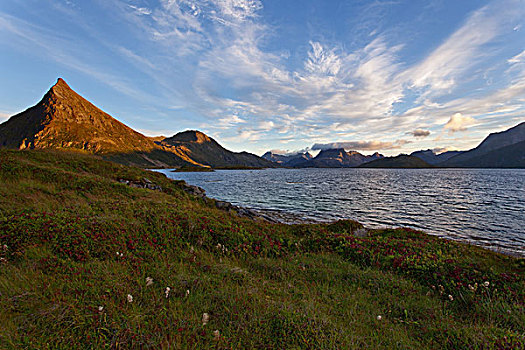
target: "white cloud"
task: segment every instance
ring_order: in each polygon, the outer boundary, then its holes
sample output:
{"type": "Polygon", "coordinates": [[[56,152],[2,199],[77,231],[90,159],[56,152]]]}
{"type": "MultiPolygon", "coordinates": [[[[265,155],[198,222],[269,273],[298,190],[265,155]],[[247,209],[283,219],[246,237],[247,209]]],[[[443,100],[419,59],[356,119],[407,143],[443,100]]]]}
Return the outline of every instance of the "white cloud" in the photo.
{"type": "Polygon", "coordinates": [[[341,68],[342,63],[340,58],[334,52],[334,50],[327,50],[318,42],[314,42],[310,41],[310,43],[312,50],[308,52],[308,58],[305,63],[305,70],[311,73],[315,73],[325,75],[337,75],[341,68]]]}
{"type": "Polygon", "coordinates": [[[477,121],[471,117],[462,115],[462,113],[456,113],[450,117],[449,121],[445,124],[444,128],[449,130],[451,132],[465,131],[468,128],[466,127],[473,124],[477,121]]]}
{"type": "Polygon", "coordinates": [[[454,33],[422,62],[403,74],[405,78],[411,81],[411,88],[427,89],[427,94],[442,94],[457,86],[458,80],[491,53],[492,49],[485,46],[502,33],[513,18],[518,18],[523,11],[515,11],[515,7],[510,5],[516,1],[510,0],[503,3],[494,2],[474,12],[458,30],[454,33]]]}
{"type": "Polygon", "coordinates": [[[272,121],[264,121],[260,123],[259,122],[258,127],[259,129],[265,131],[269,131],[271,130],[275,127],[275,123],[272,121]]]}
{"type": "Polygon", "coordinates": [[[525,50],[522,51],[522,52],[511,58],[506,61],[510,64],[514,64],[523,63],[525,62],[525,50]]]}
{"type": "Polygon", "coordinates": [[[213,17],[216,19],[225,24],[230,23],[228,20],[237,21],[243,21],[247,19],[255,17],[260,9],[262,9],[262,5],[261,1],[257,0],[211,0],[211,2],[217,7],[220,17],[213,17]]]}
{"type": "Polygon", "coordinates": [[[129,7],[137,12],[137,14],[142,15],[151,15],[152,13],[153,12],[149,9],[144,7],[139,7],[132,5],[128,5],[129,7]]]}

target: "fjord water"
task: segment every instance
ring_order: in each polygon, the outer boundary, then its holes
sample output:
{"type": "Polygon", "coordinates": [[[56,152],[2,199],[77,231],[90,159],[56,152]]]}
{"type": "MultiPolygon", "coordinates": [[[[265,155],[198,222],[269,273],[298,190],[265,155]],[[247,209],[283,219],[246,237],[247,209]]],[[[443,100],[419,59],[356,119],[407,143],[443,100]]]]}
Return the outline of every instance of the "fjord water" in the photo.
{"type": "Polygon", "coordinates": [[[444,237],[460,240],[525,257],[525,169],[360,169],[353,168],[335,169],[325,169],[313,168],[308,169],[222,170],[211,172],[176,173],[165,170],[161,171],[171,178],[184,180],[188,183],[205,189],[209,197],[230,202],[236,205],[259,209],[272,209],[299,214],[307,218],[323,221],[345,218],[357,220],[370,228],[406,226],[444,237]]]}

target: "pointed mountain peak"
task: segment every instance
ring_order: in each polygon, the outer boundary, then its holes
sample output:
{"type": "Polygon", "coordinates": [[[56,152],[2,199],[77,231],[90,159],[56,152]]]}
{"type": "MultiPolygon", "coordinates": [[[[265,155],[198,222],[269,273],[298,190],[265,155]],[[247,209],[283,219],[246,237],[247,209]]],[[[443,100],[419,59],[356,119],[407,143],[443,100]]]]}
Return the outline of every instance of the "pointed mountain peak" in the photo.
{"type": "Polygon", "coordinates": [[[57,82],[50,88],[49,92],[59,96],[60,97],[64,97],[69,93],[74,91],[65,81],[64,79],[60,78],[58,78],[57,82]]]}

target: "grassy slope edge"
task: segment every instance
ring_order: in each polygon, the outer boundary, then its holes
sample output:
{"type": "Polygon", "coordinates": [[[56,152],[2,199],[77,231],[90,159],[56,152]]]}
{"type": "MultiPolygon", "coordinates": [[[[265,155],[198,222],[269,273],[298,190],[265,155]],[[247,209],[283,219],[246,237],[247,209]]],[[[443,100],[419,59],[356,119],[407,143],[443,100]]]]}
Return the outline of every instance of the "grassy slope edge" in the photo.
{"type": "Polygon", "coordinates": [[[91,156],[56,152],[0,150],[0,348],[160,348],[341,348],[450,348],[520,348],[524,346],[524,261],[470,246],[441,239],[408,229],[377,230],[362,238],[352,234],[362,226],[350,220],[327,225],[284,225],[250,221],[216,209],[202,200],[193,198],[182,191],[180,184],[160,174],[106,162],[91,156]],[[141,182],[145,178],[162,187],[162,191],[133,188],[117,181],[123,179],[141,182]],[[203,313],[209,314],[209,322],[203,322],[203,313]],[[148,285],[147,276],[154,280],[148,285]]]}

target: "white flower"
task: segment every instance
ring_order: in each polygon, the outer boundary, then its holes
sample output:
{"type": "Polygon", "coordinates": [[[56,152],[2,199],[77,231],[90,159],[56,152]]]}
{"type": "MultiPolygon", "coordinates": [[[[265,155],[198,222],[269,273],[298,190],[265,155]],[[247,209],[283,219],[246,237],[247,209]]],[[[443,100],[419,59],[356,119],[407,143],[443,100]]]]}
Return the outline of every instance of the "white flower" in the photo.
{"type": "Polygon", "coordinates": [[[130,293],[129,295],[128,293],[127,298],[128,303],[132,303],[133,301],[133,297],[130,293]]]}
{"type": "Polygon", "coordinates": [[[149,277],[146,277],[146,286],[149,286],[153,284],[153,278],[149,277]]]}
{"type": "Polygon", "coordinates": [[[220,339],[220,334],[219,330],[215,330],[213,333],[214,337],[214,340],[217,341],[220,339]]]}
{"type": "Polygon", "coordinates": [[[377,320],[381,321],[382,320],[382,316],[380,315],[378,315],[377,318],[377,320]]]}
{"type": "Polygon", "coordinates": [[[454,300],[453,296],[449,294],[448,297],[450,301],[453,301],[454,300]]]}
{"type": "Polygon", "coordinates": [[[190,294],[190,290],[186,290],[186,296],[189,296],[190,294]]]}
{"type": "Polygon", "coordinates": [[[167,299],[169,297],[170,289],[171,291],[170,287],[166,287],[165,291],[165,295],[167,299]]]}
{"type": "Polygon", "coordinates": [[[99,312],[102,312],[104,308],[103,306],[99,306],[98,309],[99,312]]]}
{"type": "Polygon", "coordinates": [[[484,287],[489,287],[490,283],[489,281],[485,281],[483,284],[484,287]]]}
{"type": "Polygon", "coordinates": [[[209,317],[210,318],[208,314],[209,313],[203,313],[202,319],[202,323],[204,327],[209,321],[209,317]]]}

